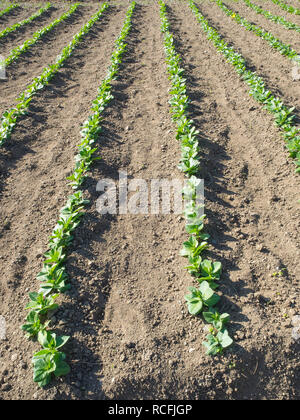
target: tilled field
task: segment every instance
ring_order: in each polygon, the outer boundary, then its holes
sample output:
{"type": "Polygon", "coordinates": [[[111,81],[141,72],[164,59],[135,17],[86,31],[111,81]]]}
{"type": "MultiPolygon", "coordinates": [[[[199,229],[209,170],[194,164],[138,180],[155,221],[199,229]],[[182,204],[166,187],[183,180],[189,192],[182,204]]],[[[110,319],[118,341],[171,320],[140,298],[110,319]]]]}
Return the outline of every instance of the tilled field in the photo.
{"type": "MultiPolygon", "coordinates": [[[[91,106],[106,75],[130,2],[112,2],[46,86],[33,96],[25,115],[19,117],[10,136],[0,148],[0,197],[1,205],[0,244],[0,314],[6,321],[6,338],[0,341],[0,399],[300,399],[299,354],[299,334],[295,320],[299,314],[299,248],[300,244],[299,175],[295,173],[295,160],[289,156],[280,127],[274,125],[274,116],[252,97],[245,82],[209,39],[186,1],[169,1],[166,10],[177,53],[181,56],[189,99],[188,114],[199,132],[200,166],[197,176],[205,180],[206,232],[210,234],[210,257],[222,263],[218,310],[229,313],[231,318],[227,328],[235,343],[221,355],[207,356],[202,345],[206,335],[203,317],[189,315],[184,298],[187,288],[195,282],[184,268],[186,261],[178,253],[187,238],[184,216],[173,214],[146,215],[134,214],[100,215],[96,209],[98,181],[103,178],[118,179],[119,171],[127,171],[129,179],[185,179],[177,167],[180,160],[180,144],[176,139],[176,126],[170,114],[170,90],[158,2],[137,2],[131,18],[132,27],[126,37],[127,49],[120,64],[117,78],[111,82],[113,98],[103,113],[102,130],[97,138],[100,160],[94,161],[81,188],[84,198],[90,199],[68,249],[65,264],[72,288],[58,297],[59,308],[51,313],[51,331],[70,338],[64,348],[72,372],[41,388],[33,383],[31,358],[42,347],[34,340],[27,340],[21,327],[27,314],[28,291],[39,291],[40,282],[35,278],[41,269],[51,233],[72,190],[66,178],[72,174],[82,125],[91,113],[91,106]]],[[[268,89],[288,107],[294,106],[294,125],[299,127],[300,81],[292,78],[293,61],[223,12],[216,2],[196,1],[197,9],[226,42],[244,57],[249,68],[263,78],[268,89]]],[[[6,80],[0,80],[0,114],[16,106],[16,98],[43,71],[101,7],[99,3],[85,2],[67,19],[56,26],[6,69],[6,80]]],[[[6,58],[12,50],[67,11],[71,5],[54,3],[40,17],[0,39],[0,55],[6,58]]],[[[300,34],[255,12],[241,1],[224,3],[235,13],[260,26],[300,53],[300,34]]],[[[39,6],[26,3],[0,17],[0,32],[37,12],[39,6]]],[[[300,16],[288,13],[272,2],[255,0],[255,4],[300,26],[300,16]]],[[[293,0],[288,3],[300,9],[300,2],[293,0]]]]}

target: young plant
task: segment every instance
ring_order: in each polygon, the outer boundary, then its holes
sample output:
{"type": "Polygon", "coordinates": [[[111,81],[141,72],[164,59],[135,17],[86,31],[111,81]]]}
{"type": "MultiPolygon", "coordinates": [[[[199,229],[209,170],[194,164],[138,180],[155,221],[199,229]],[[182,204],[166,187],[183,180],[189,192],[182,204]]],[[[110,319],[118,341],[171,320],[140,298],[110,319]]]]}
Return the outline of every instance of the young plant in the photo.
{"type": "Polygon", "coordinates": [[[291,14],[300,15],[300,9],[296,8],[292,7],[294,6],[289,5],[284,2],[280,0],[270,0],[276,5],[277,5],[284,10],[291,14]]]}
{"type": "Polygon", "coordinates": [[[203,310],[205,305],[207,307],[212,307],[216,305],[220,298],[217,294],[215,294],[213,289],[210,287],[208,282],[205,281],[200,284],[199,288],[194,287],[190,287],[189,289],[191,293],[185,296],[190,314],[195,315],[200,314],[203,310]]]}
{"type": "Polygon", "coordinates": [[[232,345],[233,341],[230,337],[228,332],[225,328],[225,330],[219,331],[211,331],[211,333],[207,335],[206,340],[208,341],[204,341],[203,344],[207,349],[206,354],[214,356],[218,354],[222,354],[226,348],[227,348],[232,345]]]}
{"type": "Polygon", "coordinates": [[[65,361],[66,355],[58,350],[65,345],[69,338],[68,336],[57,337],[56,334],[44,331],[38,333],[38,340],[41,345],[44,349],[34,354],[32,361],[34,368],[34,382],[37,382],[39,386],[43,387],[49,384],[51,380],[52,375],[58,377],[66,375],[70,372],[70,367],[65,361]]]}
{"type": "Polygon", "coordinates": [[[25,309],[28,310],[34,311],[38,314],[40,315],[44,315],[46,314],[50,311],[54,310],[58,308],[58,304],[54,303],[56,299],[59,295],[57,294],[50,296],[45,296],[41,293],[33,292],[29,294],[30,300],[25,309]]]}
{"type": "Polygon", "coordinates": [[[230,315],[226,313],[220,314],[217,310],[213,308],[209,308],[209,311],[205,312],[203,312],[203,318],[210,324],[212,324],[213,328],[218,331],[224,330],[225,325],[229,322],[230,316],[230,315]]]}
{"type": "Polygon", "coordinates": [[[299,54],[292,48],[284,43],[269,32],[255,24],[250,22],[246,19],[235,12],[223,3],[222,0],[214,0],[217,4],[224,12],[225,14],[233,19],[242,26],[249,31],[253,32],[253,33],[269,43],[271,47],[279,51],[283,55],[287,57],[292,60],[299,54]]]}
{"type": "Polygon", "coordinates": [[[31,39],[27,40],[20,45],[12,49],[8,57],[4,61],[3,65],[7,67],[12,63],[16,61],[22,54],[26,52],[34,45],[59,24],[68,19],[79,7],[79,3],[75,3],[77,4],[71,5],[70,9],[60,17],[56,19],[43,29],[36,31],[33,35],[31,39]]]}
{"type": "Polygon", "coordinates": [[[39,313],[34,310],[30,312],[26,318],[26,320],[25,324],[21,326],[22,330],[26,333],[27,338],[35,337],[41,332],[45,331],[48,326],[50,322],[51,321],[48,321],[44,323],[42,323],[40,318],[39,313]]]}
{"type": "Polygon", "coordinates": [[[209,246],[208,242],[204,241],[199,242],[195,236],[190,236],[189,240],[184,242],[183,244],[183,248],[180,253],[181,256],[188,258],[195,258],[199,256],[205,250],[209,248],[209,246]]]}
{"type": "Polygon", "coordinates": [[[93,26],[100,18],[103,14],[105,10],[109,7],[108,3],[104,3],[100,10],[95,14],[91,18],[80,30],[73,38],[71,42],[62,50],[61,54],[57,56],[55,63],[45,68],[40,76],[35,78],[33,81],[17,99],[18,103],[16,107],[4,112],[0,122],[0,146],[2,146],[10,137],[20,117],[24,115],[28,112],[30,102],[37,92],[47,86],[76,48],[93,26]]]}
{"type": "Polygon", "coordinates": [[[294,30],[298,32],[300,32],[300,26],[296,24],[286,20],[284,17],[280,16],[274,15],[268,11],[265,10],[257,5],[253,3],[249,0],[243,0],[245,4],[253,10],[258,14],[262,14],[265,18],[269,20],[277,23],[282,25],[288,29],[290,30],[294,30]]]}
{"type": "Polygon", "coordinates": [[[4,38],[5,36],[14,31],[30,23],[41,16],[43,14],[51,7],[52,7],[50,3],[47,3],[45,7],[40,8],[37,12],[28,18],[11,26],[6,28],[0,32],[0,39],[4,38]]]}
{"type": "Polygon", "coordinates": [[[0,11],[0,18],[6,14],[7,14],[13,10],[20,7],[19,6],[19,5],[15,3],[16,4],[12,4],[5,8],[4,10],[0,11]]]}
{"type": "Polygon", "coordinates": [[[187,181],[183,190],[183,195],[185,202],[185,207],[184,214],[186,221],[186,230],[190,235],[189,241],[184,242],[181,252],[182,256],[188,258],[189,264],[186,268],[192,276],[196,278],[200,284],[200,288],[190,287],[190,294],[185,296],[189,312],[193,315],[198,315],[207,307],[211,308],[219,301],[219,296],[213,292],[219,286],[214,282],[220,279],[221,269],[221,263],[218,262],[214,263],[207,259],[203,260],[202,255],[209,247],[208,241],[209,235],[204,232],[204,220],[206,216],[202,214],[203,206],[198,202],[201,180],[195,176],[198,172],[200,167],[199,156],[200,148],[198,138],[199,131],[194,127],[193,122],[188,115],[188,109],[189,99],[187,94],[186,81],[184,77],[184,70],[181,65],[181,59],[175,48],[173,36],[169,29],[170,27],[167,16],[167,9],[164,2],[160,0],[161,29],[164,35],[164,42],[166,57],[167,69],[172,86],[170,90],[171,97],[170,102],[172,118],[177,128],[176,139],[180,141],[182,154],[181,161],[178,167],[187,176],[187,181]]]}

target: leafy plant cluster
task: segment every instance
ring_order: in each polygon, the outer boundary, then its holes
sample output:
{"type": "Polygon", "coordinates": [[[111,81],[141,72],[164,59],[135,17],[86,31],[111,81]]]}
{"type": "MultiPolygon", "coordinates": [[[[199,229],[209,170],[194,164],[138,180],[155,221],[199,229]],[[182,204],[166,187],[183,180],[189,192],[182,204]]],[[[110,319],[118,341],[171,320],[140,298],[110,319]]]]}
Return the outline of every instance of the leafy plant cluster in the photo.
{"type": "Polygon", "coordinates": [[[66,20],[76,11],[80,3],[75,3],[77,4],[72,5],[68,11],[58,18],[56,19],[43,29],[36,31],[33,35],[31,39],[25,41],[22,45],[18,46],[11,51],[9,55],[4,61],[4,65],[7,66],[16,61],[18,57],[27,51],[35,44],[44,36],[57,26],[57,25],[66,20]]]}
{"type": "Polygon", "coordinates": [[[100,18],[108,7],[108,3],[104,3],[99,11],[91,17],[91,18],[80,30],[73,38],[69,44],[62,50],[61,54],[57,56],[55,63],[44,68],[41,75],[38,77],[34,78],[33,82],[25,89],[17,99],[18,103],[16,107],[4,112],[1,118],[0,125],[0,146],[2,146],[10,137],[19,118],[27,113],[31,100],[38,91],[43,89],[53,78],[66,61],[72,54],[75,49],[92,27],[100,18]]]}
{"type": "Polygon", "coordinates": [[[8,13],[12,10],[20,6],[17,4],[12,4],[10,5],[6,8],[4,10],[0,11],[0,18],[4,15],[8,13]]]}
{"type": "Polygon", "coordinates": [[[276,5],[277,5],[284,10],[291,14],[300,15],[300,9],[294,8],[293,6],[289,5],[284,2],[280,0],[270,0],[276,5]]]}
{"type": "Polygon", "coordinates": [[[234,19],[238,23],[249,31],[253,32],[253,33],[266,41],[275,49],[279,51],[282,55],[287,57],[293,61],[298,55],[298,54],[291,46],[284,43],[279,39],[267,31],[255,24],[250,22],[245,18],[241,16],[236,12],[229,8],[220,0],[214,0],[220,8],[224,11],[226,15],[234,19]]]}
{"type": "Polygon", "coordinates": [[[21,327],[29,338],[37,338],[43,349],[34,355],[32,360],[34,368],[34,380],[42,387],[48,384],[53,376],[60,376],[65,375],[71,370],[66,361],[66,355],[60,350],[69,339],[69,336],[57,337],[55,333],[48,330],[50,314],[59,308],[56,300],[60,293],[64,293],[70,286],[65,266],[68,248],[73,240],[72,234],[80,222],[84,208],[89,202],[83,198],[83,191],[77,189],[83,182],[92,162],[99,158],[93,157],[97,150],[93,145],[97,139],[98,135],[101,130],[102,114],[107,104],[113,97],[111,93],[112,88],[111,83],[116,77],[127,45],[125,40],[132,26],[131,19],[136,5],[134,1],[128,9],[123,27],[119,36],[116,41],[107,75],[99,87],[98,94],[93,103],[91,116],[83,123],[81,133],[81,142],[78,147],[79,153],[75,159],[75,168],[72,176],[68,178],[75,192],[69,197],[67,202],[60,212],[60,216],[51,236],[42,269],[37,278],[41,283],[40,291],[29,294],[30,300],[26,308],[29,312],[25,324],[21,327]]]}
{"type": "Polygon", "coordinates": [[[30,23],[41,16],[44,13],[52,6],[50,5],[52,4],[48,3],[43,7],[42,7],[34,14],[28,18],[11,26],[6,28],[0,32],[0,39],[4,38],[5,36],[14,31],[30,23]]]}
{"type": "Polygon", "coordinates": [[[198,9],[193,0],[189,0],[190,6],[197,19],[200,23],[209,40],[211,40],[217,50],[223,54],[228,62],[232,64],[239,75],[250,88],[249,93],[256,101],[262,103],[267,110],[274,116],[274,121],[276,126],[281,129],[288,150],[291,157],[295,159],[296,169],[296,173],[300,173],[300,130],[295,126],[294,121],[295,116],[293,113],[294,108],[288,108],[278,97],[274,96],[270,90],[268,90],[262,78],[252,71],[247,68],[247,64],[244,58],[223,40],[216,30],[210,26],[208,22],[198,9]]]}
{"type": "Polygon", "coordinates": [[[284,26],[288,29],[295,30],[300,33],[300,26],[285,19],[284,17],[280,16],[274,15],[270,12],[264,9],[253,3],[249,0],[243,0],[247,6],[251,8],[253,10],[258,14],[262,14],[264,16],[269,20],[280,24],[284,26]]]}
{"type": "Polygon", "coordinates": [[[188,177],[183,193],[186,204],[185,208],[186,230],[190,236],[188,241],[184,242],[181,255],[189,260],[186,268],[198,283],[198,287],[190,287],[190,294],[185,296],[189,312],[193,315],[203,314],[204,319],[210,324],[209,334],[203,344],[207,349],[207,354],[214,355],[221,353],[232,344],[232,340],[229,336],[226,325],[229,320],[229,314],[220,314],[215,307],[220,297],[214,292],[218,287],[222,267],[220,262],[214,262],[201,256],[208,248],[209,235],[204,232],[204,223],[205,215],[199,216],[201,208],[197,201],[197,188],[200,181],[195,175],[199,170],[199,142],[197,137],[198,133],[187,113],[187,108],[189,103],[184,74],[184,70],[181,66],[181,56],[177,54],[172,33],[170,32],[166,6],[164,2],[160,1],[161,30],[164,35],[164,43],[167,67],[172,86],[170,90],[171,97],[170,101],[172,118],[177,127],[177,139],[181,144],[182,155],[179,168],[188,177]]]}

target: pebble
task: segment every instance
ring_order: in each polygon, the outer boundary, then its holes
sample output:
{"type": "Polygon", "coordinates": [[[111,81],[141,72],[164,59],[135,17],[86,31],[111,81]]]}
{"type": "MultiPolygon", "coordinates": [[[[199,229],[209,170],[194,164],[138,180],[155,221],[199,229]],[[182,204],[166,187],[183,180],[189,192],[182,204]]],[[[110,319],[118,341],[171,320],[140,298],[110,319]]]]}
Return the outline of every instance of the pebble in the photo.
{"type": "Polygon", "coordinates": [[[14,362],[17,360],[18,356],[17,354],[13,354],[11,357],[11,361],[14,362]]]}
{"type": "Polygon", "coordinates": [[[300,339],[300,326],[296,326],[298,327],[294,327],[292,331],[292,337],[295,341],[299,341],[300,339]]]}
{"type": "Polygon", "coordinates": [[[293,315],[292,321],[292,325],[296,327],[300,327],[300,315],[295,315],[294,317],[293,315]]]}

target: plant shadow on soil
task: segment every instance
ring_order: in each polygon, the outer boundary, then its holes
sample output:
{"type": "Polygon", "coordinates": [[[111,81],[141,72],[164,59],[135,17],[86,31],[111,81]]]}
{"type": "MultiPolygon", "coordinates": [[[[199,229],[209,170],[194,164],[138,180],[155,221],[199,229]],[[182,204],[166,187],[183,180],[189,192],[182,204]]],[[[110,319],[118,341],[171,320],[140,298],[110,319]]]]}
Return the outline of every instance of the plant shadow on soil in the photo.
{"type": "MultiPolygon", "coordinates": [[[[74,242],[70,248],[70,255],[67,262],[67,271],[72,283],[72,288],[70,292],[71,301],[63,304],[62,317],[66,311],[72,321],[72,314],[76,315],[77,323],[68,328],[68,322],[59,333],[72,335],[72,341],[66,345],[66,352],[74,355],[80,354],[79,360],[72,364],[72,373],[63,380],[71,387],[73,393],[80,398],[97,399],[106,399],[105,395],[101,388],[101,377],[102,361],[83,342],[73,338],[74,334],[87,335],[96,339],[104,317],[106,304],[110,295],[111,271],[111,262],[105,262],[99,268],[92,251],[92,243],[99,242],[104,242],[103,234],[111,229],[111,224],[116,220],[116,216],[108,214],[102,215],[92,208],[100,194],[96,190],[98,179],[105,178],[119,180],[119,170],[125,167],[128,162],[120,156],[121,161],[107,162],[103,159],[95,162],[93,167],[83,186],[83,190],[89,193],[90,202],[84,215],[81,225],[76,229],[74,242]],[[88,372],[88,379],[84,381],[85,395],[81,394],[76,382],[78,377],[86,377],[88,372]],[[91,261],[91,265],[78,264],[78,258],[91,261]],[[93,308],[92,312],[82,309],[86,302],[93,308]],[[97,324],[92,326],[87,319],[91,319],[97,324]],[[88,281],[88,287],[84,287],[84,281],[88,281]],[[78,301],[84,304],[78,305],[78,301]]],[[[98,144],[100,157],[102,148],[110,148],[115,144],[121,142],[120,132],[114,118],[108,121],[110,115],[121,114],[126,107],[129,98],[124,91],[133,83],[134,79],[131,73],[127,71],[127,64],[135,61],[135,50],[137,45],[141,43],[137,26],[143,19],[143,7],[137,4],[132,21],[132,27],[128,42],[127,50],[121,65],[118,78],[112,82],[112,92],[113,98],[103,116],[103,121],[98,144]]],[[[71,393],[63,391],[58,391],[57,399],[69,399],[71,393]]]]}

